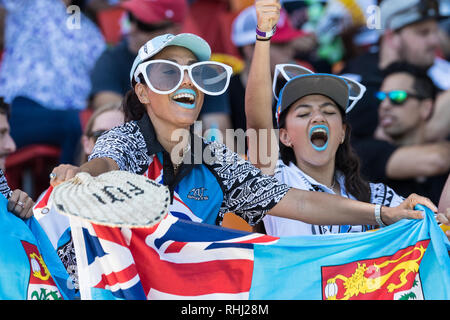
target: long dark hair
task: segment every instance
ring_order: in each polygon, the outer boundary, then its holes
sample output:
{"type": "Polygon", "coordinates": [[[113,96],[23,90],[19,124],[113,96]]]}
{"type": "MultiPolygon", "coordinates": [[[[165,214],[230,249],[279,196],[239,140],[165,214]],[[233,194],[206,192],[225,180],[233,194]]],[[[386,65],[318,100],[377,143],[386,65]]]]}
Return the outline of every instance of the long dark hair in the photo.
{"type": "MultiPolygon", "coordinates": [[[[138,120],[142,118],[146,111],[145,105],[141,103],[134,89],[136,83],[134,78],[132,82],[132,87],[125,95],[122,102],[122,107],[124,112],[125,118],[125,122],[133,120],[138,120]]],[[[144,80],[141,74],[139,76],[141,83],[144,83],[144,80]]]]}
{"type": "MultiPolygon", "coordinates": [[[[346,120],[345,116],[339,108],[342,116],[343,122],[347,127],[344,141],[338,148],[336,152],[335,163],[335,168],[343,173],[345,177],[345,185],[346,191],[360,201],[366,202],[370,202],[370,187],[368,182],[361,177],[360,166],[360,161],[350,142],[351,130],[351,126],[346,120]]],[[[293,148],[285,146],[281,141],[279,142],[280,156],[283,162],[287,165],[291,162],[297,165],[295,154],[293,148]]],[[[279,124],[279,128],[285,128],[287,111],[289,107],[280,115],[279,124]]]]}

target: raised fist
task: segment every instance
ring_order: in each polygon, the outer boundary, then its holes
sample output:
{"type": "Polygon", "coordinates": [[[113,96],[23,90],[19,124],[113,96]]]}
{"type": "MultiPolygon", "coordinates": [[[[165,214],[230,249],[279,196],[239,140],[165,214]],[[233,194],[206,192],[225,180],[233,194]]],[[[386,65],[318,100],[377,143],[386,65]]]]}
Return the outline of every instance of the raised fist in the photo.
{"type": "Polygon", "coordinates": [[[280,16],[280,12],[281,6],[278,0],[255,0],[255,4],[257,19],[257,26],[260,31],[267,32],[271,31],[278,21],[280,16]]]}

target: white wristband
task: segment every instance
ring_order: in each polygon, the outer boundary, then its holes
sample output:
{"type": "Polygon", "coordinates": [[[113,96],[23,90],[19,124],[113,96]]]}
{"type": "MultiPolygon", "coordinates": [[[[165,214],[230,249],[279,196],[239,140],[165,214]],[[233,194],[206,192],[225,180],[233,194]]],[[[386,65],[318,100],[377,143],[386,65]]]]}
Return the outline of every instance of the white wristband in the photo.
{"type": "Polygon", "coordinates": [[[374,211],[375,219],[377,223],[380,227],[385,227],[388,226],[384,224],[381,218],[381,205],[376,203],[374,211]]]}

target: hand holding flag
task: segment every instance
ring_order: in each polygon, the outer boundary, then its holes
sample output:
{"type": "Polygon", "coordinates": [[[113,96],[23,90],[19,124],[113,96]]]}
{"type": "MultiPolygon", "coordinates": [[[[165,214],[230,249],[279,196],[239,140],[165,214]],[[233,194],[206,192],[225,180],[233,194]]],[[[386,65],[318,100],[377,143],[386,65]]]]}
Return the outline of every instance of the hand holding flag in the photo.
{"type": "Polygon", "coordinates": [[[15,189],[11,194],[8,200],[7,207],[8,211],[13,213],[22,219],[26,219],[30,218],[33,214],[33,210],[34,202],[32,198],[25,192],[19,189],[15,189]]]}

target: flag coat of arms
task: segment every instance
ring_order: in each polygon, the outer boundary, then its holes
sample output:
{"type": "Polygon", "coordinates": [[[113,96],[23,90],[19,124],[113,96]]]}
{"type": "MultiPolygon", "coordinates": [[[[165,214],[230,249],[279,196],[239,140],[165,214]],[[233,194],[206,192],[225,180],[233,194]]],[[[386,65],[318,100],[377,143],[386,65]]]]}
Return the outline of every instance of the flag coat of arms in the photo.
{"type": "Polygon", "coordinates": [[[74,290],[66,270],[51,244],[48,238],[37,221],[32,217],[24,221],[7,211],[7,199],[0,194],[0,300],[53,300],[72,299],[74,295],[74,290]]]}
{"type": "Polygon", "coordinates": [[[170,214],[155,227],[131,229],[101,226],[70,217],[73,238],[77,256],[81,299],[296,299],[315,300],[325,299],[336,300],[369,299],[450,299],[450,261],[448,253],[450,244],[435,220],[431,211],[420,206],[426,216],[421,220],[403,220],[385,228],[372,232],[279,238],[255,233],[249,233],[181,219],[170,214]]]}

